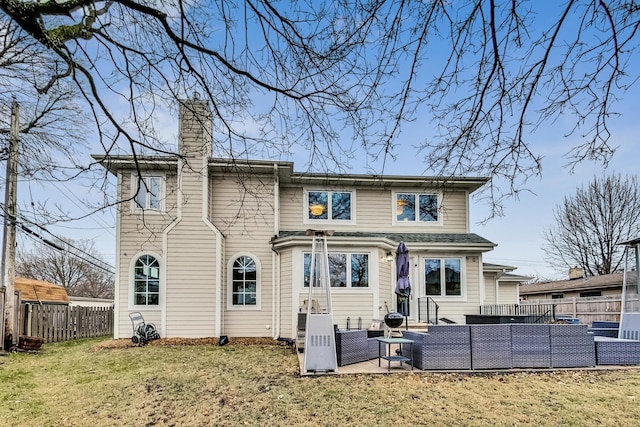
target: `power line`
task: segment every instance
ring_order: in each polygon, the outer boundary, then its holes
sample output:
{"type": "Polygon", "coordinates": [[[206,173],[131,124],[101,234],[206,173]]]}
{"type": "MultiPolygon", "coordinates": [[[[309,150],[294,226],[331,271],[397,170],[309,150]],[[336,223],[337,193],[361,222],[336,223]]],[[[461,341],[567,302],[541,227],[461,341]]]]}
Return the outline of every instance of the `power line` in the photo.
{"type": "MultiPolygon", "coordinates": [[[[79,203],[83,201],[72,191],[69,188],[64,182],[59,183],[63,187],[69,191],[63,192],[60,193],[65,197],[79,209],[85,213],[84,208],[79,205],[76,201],[72,200],[69,194],[71,194],[79,203]]],[[[113,226],[108,225],[101,217],[88,216],[96,223],[100,222],[105,226],[104,230],[108,231],[111,234],[115,236],[112,230],[113,226]]]]}
{"type": "MultiPolygon", "coordinates": [[[[115,274],[113,267],[104,261],[70,243],[66,240],[56,235],[49,231],[43,226],[37,224],[21,215],[19,220],[17,217],[15,220],[16,225],[29,237],[35,241],[38,241],[52,248],[62,252],[66,252],[80,260],[110,274],[115,274]],[[37,227],[70,248],[74,249],[74,251],[68,250],[46,238],[37,232],[26,226],[23,222],[27,222],[37,227]]],[[[7,216],[3,209],[1,215],[7,222],[7,216]]]]}
{"type": "MultiPolygon", "coordinates": [[[[26,233],[25,235],[35,241],[38,241],[48,246],[61,252],[64,252],[74,257],[79,260],[92,266],[109,274],[116,274],[113,270],[109,269],[79,255],[79,254],[72,251],[65,250],[65,249],[46,239],[42,236],[32,230],[29,229],[23,225],[19,224],[20,229],[26,233]]],[[[85,252],[82,252],[83,254],[90,255],[85,252]]]]}

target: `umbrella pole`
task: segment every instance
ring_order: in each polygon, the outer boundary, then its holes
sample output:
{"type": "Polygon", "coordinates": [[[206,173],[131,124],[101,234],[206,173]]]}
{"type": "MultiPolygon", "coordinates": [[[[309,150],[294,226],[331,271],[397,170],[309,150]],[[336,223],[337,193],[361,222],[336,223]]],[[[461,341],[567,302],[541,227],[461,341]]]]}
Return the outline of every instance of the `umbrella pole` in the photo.
{"type": "Polygon", "coordinates": [[[405,323],[405,330],[408,330],[408,300],[409,296],[407,295],[404,299],[404,305],[405,323]]]}

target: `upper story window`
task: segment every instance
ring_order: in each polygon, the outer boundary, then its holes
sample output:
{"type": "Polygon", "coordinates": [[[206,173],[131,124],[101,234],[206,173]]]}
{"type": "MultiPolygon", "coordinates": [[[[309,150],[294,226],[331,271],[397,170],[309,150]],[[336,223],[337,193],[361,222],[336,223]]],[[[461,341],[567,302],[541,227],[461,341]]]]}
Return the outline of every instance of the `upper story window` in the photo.
{"type": "Polygon", "coordinates": [[[444,259],[424,259],[425,273],[426,296],[462,296],[461,270],[462,260],[458,258],[446,258],[444,259]]]}
{"type": "Polygon", "coordinates": [[[306,220],[343,221],[347,222],[353,220],[352,205],[352,193],[348,191],[314,191],[306,191],[307,205],[306,220]]]}
{"type": "MultiPolygon", "coordinates": [[[[329,278],[331,287],[348,288],[365,288],[369,287],[369,255],[364,253],[331,253],[328,255],[329,263],[329,278]]],[[[311,253],[304,253],[304,287],[309,287],[311,267],[311,253]]],[[[320,258],[316,257],[316,262],[320,263],[320,258]]],[[[315,283],[318,286],[319,281],[315,283]]]]}
{"type": "Polygon", "coordinates": [[[395,221],[399,223],[434,223],[439,221],[438,194],[395,193],[395,207],[396,205],[395,221]]]}
{"type": "Polygon", "coordinates": [[[135,305],[157,306],[159,303],[159,293],[160,271],[158,259],[150,255],[143,255],[137,259],[134,268],[134,290],[133,297],[135,305]]]}
{"type": "Polygon", "coordinates": [[[135,200],[136,208],[148,210],[162,210],[162,204],[163,178],[159,176],[146,176],[139,179],[140,180],[134,178],[134,188],[137,188],[137,192],[135,196],[135,200]]]}
{"type": "Polygon", "coordinates": [[[233,263],[232,270],[232,306],[257,306],[258,267],[255,260],[248,256],[243,255],[236,258],[233,263]]]}

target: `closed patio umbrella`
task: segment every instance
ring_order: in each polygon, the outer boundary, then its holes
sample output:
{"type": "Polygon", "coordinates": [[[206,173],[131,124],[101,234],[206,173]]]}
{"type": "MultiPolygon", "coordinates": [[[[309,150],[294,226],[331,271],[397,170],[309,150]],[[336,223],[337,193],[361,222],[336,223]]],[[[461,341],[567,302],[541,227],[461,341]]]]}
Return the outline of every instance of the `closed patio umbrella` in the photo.
{"type": "Polygon", "coordinates": [[[396,251],[396,264],[397,282],[395,290],[396,294],[402,297],[407,297],[411,294],[411,289],[409,277],[409,270],[410,266],[409,257],[409,253],[404,242],[400,242],[396,251]]]}
{"type": "Polygon", "coordinates": [[[404,242],[401,241],[396,251],[396,264],[397,282],[395,292],[398,296],[402,298],[403,308],[403,313],[405,316],[405,328],[408,328],[408,301],[411,291],[409,276],[410,261],[409,260],[409,253],[404,242]]]}

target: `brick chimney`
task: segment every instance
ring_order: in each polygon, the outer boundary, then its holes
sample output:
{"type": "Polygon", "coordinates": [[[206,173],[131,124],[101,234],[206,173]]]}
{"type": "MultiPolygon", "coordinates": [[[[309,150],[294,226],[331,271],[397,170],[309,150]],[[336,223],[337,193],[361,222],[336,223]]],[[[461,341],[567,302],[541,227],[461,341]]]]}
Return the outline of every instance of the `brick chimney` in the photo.
{"type": "Polygon", "coordinates": [[[195,92],[193,98],[186,100],[180,100],[179,115],[179,153],[190,159],[192,159],[204,157],[208,159],[212,156],[212,114],[207,101],[201,100],[199,94],[195,92]]]}
{"type": "Polygon", "coordinates": [[[583,278],[584,276],[584,269],[581,267],[577,267],[577,266],[569,269],[569,280],[573,280],[583,278]]]}

